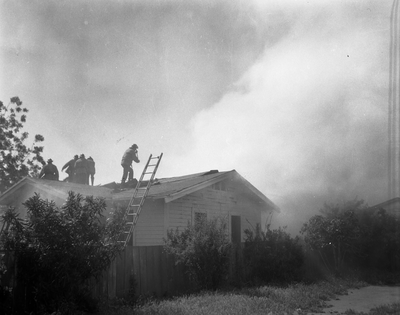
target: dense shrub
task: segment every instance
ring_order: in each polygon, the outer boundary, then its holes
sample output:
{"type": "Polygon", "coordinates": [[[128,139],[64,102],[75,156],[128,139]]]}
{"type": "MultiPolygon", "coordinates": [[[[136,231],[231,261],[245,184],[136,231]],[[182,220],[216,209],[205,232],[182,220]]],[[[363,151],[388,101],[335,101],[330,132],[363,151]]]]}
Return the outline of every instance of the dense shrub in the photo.
{"type": "Polygon", "coordinates": [[[257,225],[255,231],[245,230],[245,241],[243,253],[244,264],[246,267],[246,277],[253,282],[260,282],[264,283],[271,282],[288,282],[300,280],[301,276],[301,269],[303,262],[303,256],[302,247],[299,242],[299,237],[293,238],[282,228],[274,230],[269,229],[265,232],[261,231],[260,225],[257,225]]]}
{"type": "Polygon", "coordinates": [[[373,269],[379,271],[396,272],[400,272],[400,219],[390,215],[383,209],[376,211],[365,211],[358,214],[360,233],[360,238],[356,241],[357,255],[353,258],[356,266],[363,269],[373,269]]]}
{"type": "Polygon", "coordinates": [[[308,222],[303,225],[301,232],[304,236],[305,242],[309,245],[311,249],[317,252],[327,267],[334,272],[339,272],[343,267],[346,259],[348,260],[351,254],[354,252],[356,240],[360,237],[360,229],[355,212],[366,207],[363,201],[353,200],[355,201],[346,202],[341,205],[333,205],[327,204],[320,210],[321,214],[311,217],[308,222]]]}
{"type": "Polygon", "coordinates": [[[27,209],[28,218],[25,222],[19,219],[9,209],[7,218],[11,224],[10,231],[2,236],[5,250],[15,258],[14,262],[17,272],[17,285],[13,293],[15,301],[20,302],[15,306],[21,308],[19,312],[41,313],[58,311],[65,314],[73,313],[80,309],[87,311],[94,310],[97,302],[90,298],[87,288],[88,280],[99,275],[108,267],[120,248],[116,240],[119,234],[118,225],[105,225],[102,219],[102,213],[106,207],[105,200],[91,197],[84,198],[80,195],[70,192],[66,203],[59,209],[53,202],[41,199],[37,194],[24,203],[27,209]]]}
{"type": "Polygon", "coordinates": [[[376,210],[368,208],[362,200],[352,200],[339,205],[329,205],[325,204],[323,209],[321,209],[321,214],[311,217],[307,223],[303,225],[301,232],[304,236],[304,240],[311,250],[317,253],[320,258],[331,271],[342,274],[349,268],[364,271],[368,274],[396,273],[400,273],[400,220],[392,215],[387,214],[384,209],[380,209],[376,210]]]}
{"type": "Polygon", "coordinates": [[[200,289],[217,289],[227,277],[229,270],[230,251],[231,247],[228,236],[226,223],[224,220],[216,218],[211,220],[200,220],[197,224],[193,225],[189,223],[183,231],[175,230],[168,231],[165,243],[165,252],[175,255],[177,264],[182,264],[186,266],[191,279],[195,281],[200,289]]]}

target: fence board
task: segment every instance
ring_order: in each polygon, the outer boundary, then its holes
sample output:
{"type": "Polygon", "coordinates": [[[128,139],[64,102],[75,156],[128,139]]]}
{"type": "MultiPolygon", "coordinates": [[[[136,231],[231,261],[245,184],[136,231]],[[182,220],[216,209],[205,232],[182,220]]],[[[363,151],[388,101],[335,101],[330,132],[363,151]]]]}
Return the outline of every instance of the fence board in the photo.
{"type": "Polygon", "coordinates": [[[126,256],[126,250],[119,254],[115,259],[116,263],[116,296],[119,296],[124,294],[125,288],[125,283],[124,279],[125,275],[125,265],[127,261],[126,256]]]}
{"type": "Polygon", "coordinates": [[[153,259],[155,263],[154,273],[154,277],[155,293],[156,296],[162,296],[162,263],[161,259],[162,253],[162,248],[160,251],[157,247],[153,252],[153,259]]]}
{"type": "Polygon", "coordinates": [[[108,297],[111,298],[115,298],[116,296],[116,260],[114,260],[111,264],[109,269],[108,276],[108,284],[107,288],[108,292],[108,297]]]}
{"type": "Polygon", "coordinates": [[[140,294],[141,290],[141,285],[140,270],[139,265],[140,267],[140,258],[139,247],[132,247],[133,268],[133,272],[136,284],[136,288],[135,288],[137,293],[140,294]]]}
{"type": "Polygon", "coordinates": [[[147,247],[139,247],[140,257],[140,263],[139,267],[140,272],[139,274],[141,281],[141,294],[146,295],[148,294],[147,277],[147,247]]]}

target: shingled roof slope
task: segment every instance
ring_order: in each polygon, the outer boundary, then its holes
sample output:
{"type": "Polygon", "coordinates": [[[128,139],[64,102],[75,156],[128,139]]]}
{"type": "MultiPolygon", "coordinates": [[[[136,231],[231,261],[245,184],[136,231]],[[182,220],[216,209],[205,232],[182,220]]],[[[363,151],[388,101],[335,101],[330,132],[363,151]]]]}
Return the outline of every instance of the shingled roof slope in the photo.
{"type": "Polygon", "coordinates": [[[0,204],[6,202],[9,197],[16,191],[26,185],[46,190],[61,198],[67,197],[69,191],[73,191],[82,195],[87,196],[102,197],[107,199],[112,197],[112,189],[104,187],[98,186],[92,186],[74,183],[70,183],[66,182],[50,180],[41,179],[29,177],[25,177],[17,183],[0,195],[0,204]]]}
{"type": "MultiPolygon", "coordinates": [[[[220,181],[222,177],[230,172],[224,172],[212,171],[210,172],[205,172],[182,176],[156,179],[150,189],[147,196],[149,198],[156,199],[165,198],[190,188],[196,187],[202,184],[211,185],[211,181],[216,182],[220,181]]],[[[117,199],[125,199],[131,197],[132,195],[133,188],[114,193],[114,200],[117,196],[117,199]]]]}
{"type": "MultiPolygon", "coordinates": [[[[196,191],[202,189],[229,178],[239,180],[252,192],[270,207],[274,209],[275,211],[280,212],[279,208],[271,201],[246,180],[242,177],[234,170],[220,172],[216,170],[211,170],[211,171],[176,177],[156,179],[154,183],[150,188],[147,198],[156,199],[163,199],[167,202],[169,202],[196,191]]],[[[113,195],[113,200],[121,200],[128,199],[132,196],[133,188],[121,191],[115,191],[113,195]]]]}

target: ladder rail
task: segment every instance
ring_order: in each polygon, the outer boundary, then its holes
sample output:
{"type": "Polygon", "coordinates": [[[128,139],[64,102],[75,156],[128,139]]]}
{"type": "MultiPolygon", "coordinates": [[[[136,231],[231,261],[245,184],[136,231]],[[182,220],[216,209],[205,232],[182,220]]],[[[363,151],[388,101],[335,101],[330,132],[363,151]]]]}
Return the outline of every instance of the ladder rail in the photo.
{"type": "Polygon", "coordinates": [[[118,242],[123,242],[124,248],[126,246],[132,236],[140,214],[141,210],[151,186],[154,180],[155,175],[158,169],[163,153],[158,156],[154,157],[150,154],[149,158],[143,170],[139,180],[136,185],[131,198],[125,211],[124,218],[126,231],[125,229],[121,234],[126,234],[124,240],[118,242]],[[151,176],[147,183],[145,187],[141,185],[143,184],[144,178],[147,174],[151,174],[151,176]],[[150,164],[151,161],[157,159],[156,164],[150,164]],[[153,167],[154,167],[152,171],[148,173],[147,169],[153,167]],[[138,195],[138,191],[143,191],[143,195],[138,195]],[[140,198],[139,202],[136,201],[140,198]]]}

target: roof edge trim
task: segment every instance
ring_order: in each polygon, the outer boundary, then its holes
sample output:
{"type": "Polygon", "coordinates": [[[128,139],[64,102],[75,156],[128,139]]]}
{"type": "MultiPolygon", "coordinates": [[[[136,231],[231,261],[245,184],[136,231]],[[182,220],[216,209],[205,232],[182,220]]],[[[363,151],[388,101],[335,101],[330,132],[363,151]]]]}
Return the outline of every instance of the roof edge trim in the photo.
{"type": "Polygon", "coordinates": [[[246,187],[250,190],[267,204],[276,212],[279,213],[281,212],[280,208],[275,204],[260,191],[243,177],[238,173],[236,171],[236,175],[242,180],[246,187]]]}
{"type": "Polygon", "coordinates": [[[180,198],[186,195],[207,187],[221,181],[226,179],[232,176],[233,172],[237,172],[233,170],[228,172],[227,172],[213,178],[209,180],[205,181],[201,183],[185,189],[183,189],[180,191],[169,195],[165,197],[164,198],[165,203],[168,203],[175,200],[180,198]]]}

